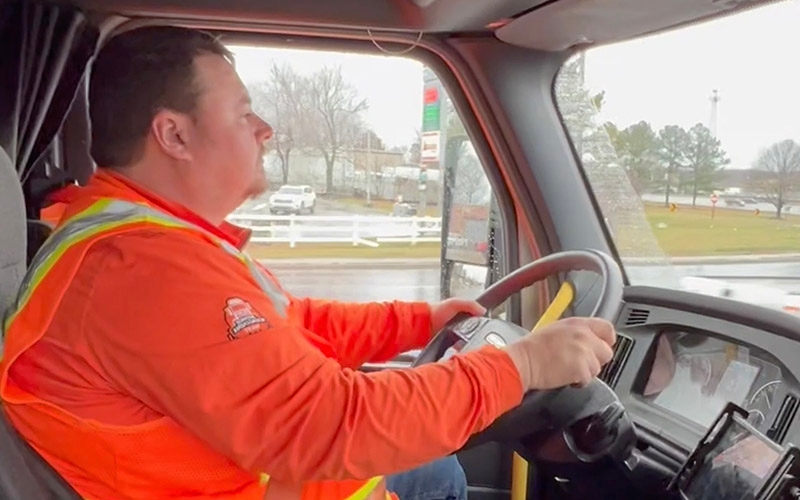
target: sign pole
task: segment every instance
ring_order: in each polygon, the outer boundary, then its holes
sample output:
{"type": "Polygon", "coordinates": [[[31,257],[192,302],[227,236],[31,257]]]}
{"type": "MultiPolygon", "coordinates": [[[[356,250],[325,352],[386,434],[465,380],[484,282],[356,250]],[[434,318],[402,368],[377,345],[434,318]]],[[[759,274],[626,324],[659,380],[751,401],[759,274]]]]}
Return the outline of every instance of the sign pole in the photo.
{"type": "Polygon", "coordinates": [[[712,193],[710,197],[710,198],[712,205],[711,216],[712,220],[714,219],[715,215],[715,208],[717,203],[719,199],[718,195],[716,193],[712,193]]]}

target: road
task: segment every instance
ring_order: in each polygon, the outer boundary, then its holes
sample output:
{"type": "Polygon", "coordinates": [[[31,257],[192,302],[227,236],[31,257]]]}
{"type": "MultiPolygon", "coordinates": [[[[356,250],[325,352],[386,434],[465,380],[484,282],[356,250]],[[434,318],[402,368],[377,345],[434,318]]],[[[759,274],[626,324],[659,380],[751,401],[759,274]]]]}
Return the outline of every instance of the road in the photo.
{"type": "MultiPolygon", "coordinates": [[[[720,199],[717,204],[717,208],[733,209],[753,212],[757,209],[763,213],[776,213],[776,208],[773,204],[761,202],[753,203],[746,203],[743,205],[729,205],[724,199],[720,199]]],[[[674,194],[670,196],[670,202],[680,205],[692,205],[692,196],[674,194]]],[[[663,203],[665,199],[665,194],[661,193],[656,194],[652,193],[646,193],[641,196],[643,201],[655,203],[663,203]]],[[[712,205],[709,195],[700,195],[696,201],[696,205],[703,207],[711,207],[712,205]]],[[[789,206],[784,207],[784,212],[791,214],[793,209],[789,206]]]]}
{"type": "Polygon", "coordinates": [[[677,271],[684,276],[693,276],[723,280],[731,283],[748,284],[771,287],[794,293],[800,293],[800,262],[773,262],[769,263],[721,264],[687,265],[674,266],[677,271]]]}
{"type": "MultiPolygon", "coordinates": [[[[359,301],[372,300],[437,300],[439,296],[439,269],[434,265],[409,262],[407,266],[382,269],[371,264],[348,269],[324,264],[315,268],[277,267],[276,272],[288,288],[295,294],[359,301]]],[[[720,280],[735,287],[743,285],[747,296],[763,291],[748,286],[767,287],[773,291],[800,294],[800,258],[795,257],[787,262],[744,262],[701,264],[686,263],[674,264],[671,269],[641,265],[629,265],[626,270],[632,283],[678,288],[683,286],[681,278],[696,277],[720,280]]],[[[351,217],[357,214],[353,207],[343,206],[335,201],[318,198],[316,214],[306,222],[296,222],[292,230],[295,238],[338,239],[352,241],[355,231],[352,221],[335,221],[330,217],[351,217]]],[[[385,219],[380,222],[360,222],[357,229],[359,237],[370,239],[378,237],[407,236],[412,232],[411,223],[398,221],[387,224],[385,219]]],[[[267,195],[258,199],[246,202],[237,212],[269,215],[267,195]]],[[[272,236],[289,239],[288,220],[283,226],[273,227],[272,236]]],[[[360,216],[389,215],[364,208],[360,216]]],[[[690,197],[672,196],[677,203],[691,203],[690,197]]],[[[775,211],[771,205],[759,204],[758,208],[765,212],[775,211]]],[[[697,203],[702,206],[711,205],[707,197],[700,197],[697,203]]],[[[659,195],[644,195],[648,201],[658,201],[659,195]]],[[[269,233],[256,231],[254,240],[269,233]]],[[[437,230],[423,236],[440,237],[437,230]]],[[[753,210],[757,205],[748,205],[741,210],[753,210]]],[[[745,300],[750,300],[740,296],[738,291],[733,295],[745,300]]],[[[264,221],[253,221],[254,225],[264,224],[264,221]]]]}
{"type": "Polygon", "coordinates": [[[287,268],[275,267],[271,268],[287,290],[297,296],[322,297],[348,301],[380,301],[399,300],[414,301],[418,300],[429,302],[439,300],[439,283],[440,275],[438,269],[430,266],[414,268],[411,264],[409,268],[381,269],[345,269],[323,268],[319,269],[307,268],[287,268]]]}
{"type": "MultiPolygon", "coordinates": [[[[376,268],[364,267],[340,267],[324,264],[318,267],[287,267],[272,265],[272,269],[290,291],[299,296],[314,296],[356,301],[379,300],[417,300],[438,301],[440,272],[434,263],[421,265],[409,260],[408,267],[376,268]]],[[[674,276],[672,286],[677,287],[680,276],[693,276],[722,279],[728,282],[774,287],[789,292],[800,293],[800,262],[779,263],[766,263],[685,265],[673,266],[672,272],[639,266],[628,268],[633,283],[650,284],[668,286],[663,276],[674,276]],[[757,275],[761,278],[749,278],[757,275]]]]}

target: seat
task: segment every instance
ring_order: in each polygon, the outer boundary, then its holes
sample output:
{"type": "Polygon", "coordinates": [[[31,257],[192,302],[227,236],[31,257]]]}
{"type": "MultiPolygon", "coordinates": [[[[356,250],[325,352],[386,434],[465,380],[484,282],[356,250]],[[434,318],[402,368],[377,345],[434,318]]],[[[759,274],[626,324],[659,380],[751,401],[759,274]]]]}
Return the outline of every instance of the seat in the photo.
{"type": "Polygon", "coordinates": [[[52,234],[53,228],[48,223],[38,220],[32,219],[27,221],[27,243],[26,247],[27,251],[27,265],[29,265],[35,255],[47,239],[52,234]]]}
{"type": "Polygon", "coordinates": [[[0,148],[0,215],[0,270],[0,317],[5,312],[12,302],[17,293],[17,289],[23,278],[26,267],[27,237],[25,206],[20,182],[13,164],[5,151],[0,148]]]}
{"type": "MultiPolygon", "coordinates": [[[[4,500],[79,500],[80,497],[59,475],[13,428],[4,411],[0,415],[0,497],[4,500]]],[[[13,301],[25,272],[27,256],[27,229],[24,198],[14,165],[4,150],[0,147],[0,316],[2,316],[13,301]]]]}

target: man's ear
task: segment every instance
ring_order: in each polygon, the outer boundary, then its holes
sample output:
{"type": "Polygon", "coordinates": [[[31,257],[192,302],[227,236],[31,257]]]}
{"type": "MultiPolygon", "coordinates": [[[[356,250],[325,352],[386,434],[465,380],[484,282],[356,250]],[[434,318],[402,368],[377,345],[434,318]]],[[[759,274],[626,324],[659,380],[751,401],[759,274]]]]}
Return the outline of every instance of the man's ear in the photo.
{"type": "Polygon", "coordinates": [[[169,156],[177,160],[182,160],[186,161],[191,160],[191,154],[189,148],[190,118],[186,115],[169,110],[161,110],[156,115],[151,123],[151,131],[158,146],[169,156]]]}

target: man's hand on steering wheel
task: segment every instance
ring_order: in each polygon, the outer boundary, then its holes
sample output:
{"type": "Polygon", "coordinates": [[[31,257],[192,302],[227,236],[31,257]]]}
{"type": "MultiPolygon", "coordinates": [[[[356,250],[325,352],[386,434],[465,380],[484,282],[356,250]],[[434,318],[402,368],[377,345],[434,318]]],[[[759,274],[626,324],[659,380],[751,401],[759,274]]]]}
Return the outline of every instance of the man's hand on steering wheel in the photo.
{"type": "MultiPolygon", "coordinates": [[[[506,347],[519,372],[523,387],[526,391],[536,389],[541,390],[552,389],[569,385],[583,386],[589,383],[613,357],[613,347],[616,337],[613,325],[606,320],[599,318],[567,318],[540,329],[517,342],[506,347]]],[[[466,299],[450,298],[432,306],[431,329],[435,332],[440,330],[458,315],[480,316],[485,314],[486,309],[476,301],[466,299]]]]}
{"type": "Polygon", "coordinates": [[[595,318],[568,318],[553,323],[530,334],[505,348],[519,371],[524,390],[545,390],[571,385],[583,386],[589,383],[613,357],[613,347],[616,337],[613,325],[605,319],[595,318]]]}
{"type": "Polygon", "coordinates": [[[456,298],[450,298],[431,306],[431,318],[432,332],[435,333],[443,329],[445,325],[455,318],[458,314],[465,314],[471,316],[481,316],[486,313],[486,309],[476,301],[472,300],[456,298]]]}
{"type": "Polygon", "coordinates": [[[637,442],[633,424],[612,388],[599,378],[602,367],[612,360],[616,337],[613,325],[617,320],[623,303],[624,277],[620,267],[612,257],[596,249],[565,251],[548,255],[512,271],[483,291],[475,301],[487,310],[492,310],[527,287],[551,277],[563,277],[574,271],[589,271],[599,276],[594,286],[599,293],[589,318],[572,318],[554,321],[567,312],[575,297],[575,288],[568,280],[564,282],[548,308],[540,317],[534,333],[516,324],[498,318],[474,317],[483,313],[470,301],[448,304],[435,311],[436,325],[444,324],[413,362],[412,368],[450,358],[447,350],[453,347],[460,356],[492,346],[506,351],[520,376],[524,395],[519,405],[500,416],[487,427],[471,436],[459,450],[469,449],[491,441],[510,443],[528,459],[538,459],[536,444],[555,432],[562,432],[564,444],[576,459],[585,462],[595,462],[604,458],[620,461],[628,458],[637,442]]]}

